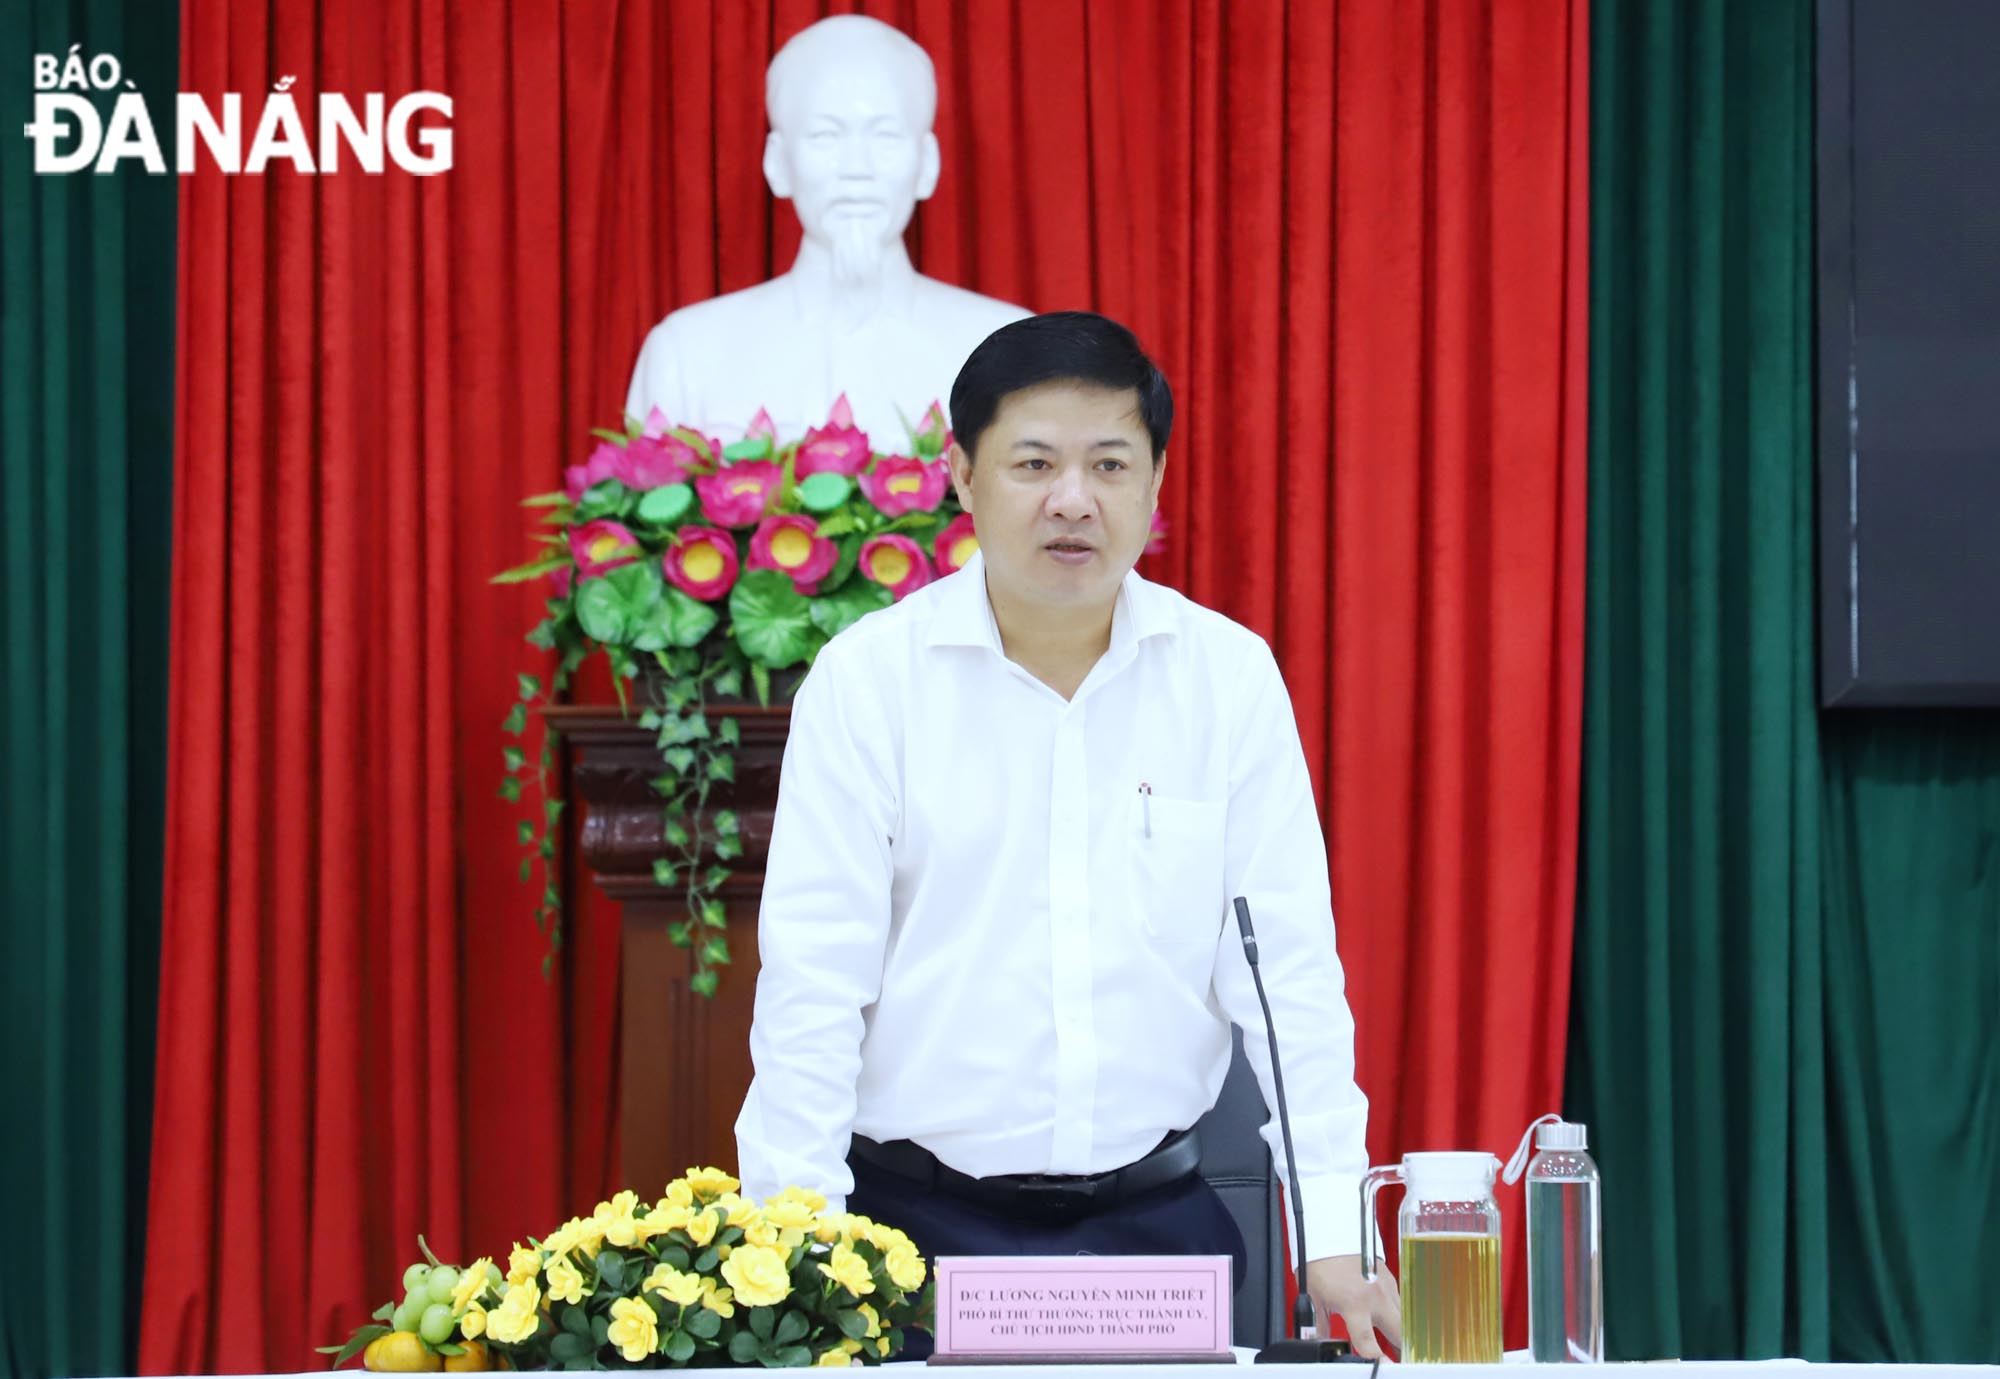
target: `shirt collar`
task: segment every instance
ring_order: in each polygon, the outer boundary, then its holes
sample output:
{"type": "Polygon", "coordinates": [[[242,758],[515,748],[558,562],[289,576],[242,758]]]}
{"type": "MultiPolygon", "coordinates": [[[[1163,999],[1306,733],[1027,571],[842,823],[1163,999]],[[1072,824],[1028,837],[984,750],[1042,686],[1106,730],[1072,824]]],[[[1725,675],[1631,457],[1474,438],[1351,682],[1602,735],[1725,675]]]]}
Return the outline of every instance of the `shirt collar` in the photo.
{"type": "MultiPolygon", "coordinates": [[[[976,552],[963,568],[941,582],[927,638],[927,644],[984,646],[1004,656],[1001,639],[986,588],[982,553],[976,552]]],[[[1178,634],[1178,618],[1167,591],[1140,576],[1135,569],[1125,575],[1115,604],[1107,658],[1152,636],[1178,634]]]]}

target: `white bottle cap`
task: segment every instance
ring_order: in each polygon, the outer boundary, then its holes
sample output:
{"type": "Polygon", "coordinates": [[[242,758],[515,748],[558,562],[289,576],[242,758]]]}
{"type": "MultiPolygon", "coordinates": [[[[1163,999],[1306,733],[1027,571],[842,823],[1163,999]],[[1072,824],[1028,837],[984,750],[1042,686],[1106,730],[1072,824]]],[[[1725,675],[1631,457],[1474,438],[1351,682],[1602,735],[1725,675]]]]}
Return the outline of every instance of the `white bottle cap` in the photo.
{"type": "Polygon", "coordinates": [[[1587,1146],[1587,1131],[1583,1124],[1556,1120],[1539,1125],[1536,1132],[1536,1149],[1573,1150],[1584,1150],[1587,1146]]]}
{"type": "Polygon", "coordinates": [[[1558,1115],[1551,1113],[1538,1118],[1530,1124],[1503,1173],[1503,1180],[1510,1185],[1518,1181],[1528,1163],[1530,1142],[1536,1149],[1583,1150],[1586,1145],[1586,1128],[1583,1124],[1563,1121],[1558,1115]]]}

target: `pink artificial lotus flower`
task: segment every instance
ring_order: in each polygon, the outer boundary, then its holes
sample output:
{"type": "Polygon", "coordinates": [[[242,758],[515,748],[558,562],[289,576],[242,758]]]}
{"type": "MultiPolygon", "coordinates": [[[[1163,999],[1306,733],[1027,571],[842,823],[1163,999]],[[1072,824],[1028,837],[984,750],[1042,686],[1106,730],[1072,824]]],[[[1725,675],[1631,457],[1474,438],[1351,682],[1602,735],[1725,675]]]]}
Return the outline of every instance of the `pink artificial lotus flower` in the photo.
{"type": "Polygon", "coordinates": [[[574,528],[569,533],[570,547],[580,575],[584,577],[598,576],[638,560],[641,554],[637,538],[623,524],[608,520],[596,520],[574,528]]]}
{"type": "Polygon", "coordinates": [[[578,501],[589,488],[606,479],[621,477],[619,472],[624,462],[625,447],[607,440],[601,441],[583,464],[565,468],[565,485],[567,495],[572,502],[578,501]]]}
{"type": "Polygon", "coordinates": [[[1165,537],[1168,526],[1162,514],[1156,508],[1151,519],[1149,539],[1143,549],[1142,554],[1152,555],[1162,553],[1165,548],[1165,537]]]}
{"type": "Polygon", "coordinates": [[[818,592],[817,583],[831,571],[838,558],[838,548],[834,542],[818,535],[818,524],[815,518],[804,514],[767,516],[750,539],[748,568],[778,570],[790,576],[798,592],[809,597],[818,592]]]}
{"type": "Polygon", "coordinates": [[[671,484],[686,482],[693,473],[704,466],[699,452],[685,441],[673,435],[650,436],[642,435],[630,440],[620,451],[619,461],[612,475],[634,491],[644,492],[671,484]]]}
{"type": "Polygon", "coordinates": [[[860,476],[859,485],[870,502],[887,516],[896,517],[915,511],[930,512],[943,501],[948,484],[948,466],[938,462],[899,456],[883,456],[877,460],[873,470],[860,476]]]}
{"type": "Polygon", "coordinates": [[[574,570],[572,566],[564,565],[557,567],[549,572],[549,577],[557,598],[566,598],[571,594],[574,570]]]}
{"type": "Polygon", "coordinates": [[[871,453],[867,435],[854,426],[851,409],[843,392],[835,402],[825,427],[809,429],[799,447],[794,464],[795,479],[802,480],[816,473],[829,472],[850,476],[859,475],[868,463],[871,453]]]}
{"type": "Polygon", "coordinates": [[[731,528],[743,528],[757,525],[782,484],[782,472],[778,463],[766,461],[746,461],[724,466],[714,473],[697,477],[694,483],[704,513],[718,525],[731,528]]]}
{"type": "Polygon", "coordinates": [[[949,575],[964,567],[979,548],[972,515],[961,513],[940,531],[934,543],[934,551],[938,570],[943,575],[949,575]]]}
{"type": "Polygon", "coordinates": [[[694,599],[705,602],[713,602],[727,595],[735,583],[739,573],[739,561],[734,538],[727,532],[713,527],[686,525],[679,529],[663,558],[662,571],[666,579],[694,599]]]}
{"type": "Polygon", "coordinates": [[[859,559],[859,568],[866,577],[889,588],[895,600],[899,601],[932,580],[932,567],[919,546],[908,537],[898,534],[873,537],[862,546],[859,559]]]}
{"type": "Polygon", "coordinates": [[[950,447],[951,433],[945,419],[939,402],[934,400],[921,419],[915,433],[915,443],[919,454],[926,457],[940,455],[950,447]]]}
{"type": "Polygon", "coordinates": [[[776,427],[767,410],[761,407],[746,429],[745,439],[762,438],[775,443],[777,439],[776,427]]]}

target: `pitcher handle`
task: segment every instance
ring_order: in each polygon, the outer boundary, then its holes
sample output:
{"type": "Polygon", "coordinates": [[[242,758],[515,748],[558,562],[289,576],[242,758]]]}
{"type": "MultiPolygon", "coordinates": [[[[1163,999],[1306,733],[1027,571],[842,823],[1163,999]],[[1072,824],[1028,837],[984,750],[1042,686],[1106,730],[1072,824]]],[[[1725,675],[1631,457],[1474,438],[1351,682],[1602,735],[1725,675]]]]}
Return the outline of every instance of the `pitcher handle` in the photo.
{"type": "Polygon", "coordinates": [[[1376,1200],[1379,1189],[1387,1183],[1403,1183],[1405,1179],[1402,1165],[1398,1164],[1374,1168],[1365,1175],[1361,1183],[1362,1209],[1361,1234],[1361,1267],[1364,1281],[1373,1282],[1377,1276],[1376,1262],[1380,1253],[1378,1228],[1376,1214],[1376,1200]]]}

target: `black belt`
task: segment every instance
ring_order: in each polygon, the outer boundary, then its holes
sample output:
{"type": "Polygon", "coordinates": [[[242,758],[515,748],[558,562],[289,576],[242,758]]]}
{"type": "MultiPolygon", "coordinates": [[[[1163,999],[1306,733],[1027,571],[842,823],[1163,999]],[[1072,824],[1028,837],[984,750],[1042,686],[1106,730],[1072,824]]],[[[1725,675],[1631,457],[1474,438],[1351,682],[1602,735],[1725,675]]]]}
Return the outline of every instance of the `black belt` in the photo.
{"type": "Polygon", "coordinates": [[[956,1199],[1038,1221],[1066,1223],[1188,1178],[1199,1168],[1200,1144],[1193,1128],[1171,1134],[1146,1156],[1126,1167],[1094,1175],[1004,1175],[976,1178],[942,1164],[931,1152],[906,1139],[883,1143],[855,1133],[851,1139],[851,1155],[860,1161],[956,1199]]]}

